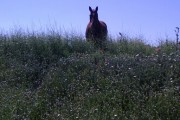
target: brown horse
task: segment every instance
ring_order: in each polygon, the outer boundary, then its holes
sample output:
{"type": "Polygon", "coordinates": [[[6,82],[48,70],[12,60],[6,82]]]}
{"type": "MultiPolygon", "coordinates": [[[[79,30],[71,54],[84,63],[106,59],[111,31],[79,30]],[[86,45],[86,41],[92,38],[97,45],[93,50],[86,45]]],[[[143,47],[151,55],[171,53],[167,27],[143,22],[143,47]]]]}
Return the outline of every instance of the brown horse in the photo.
{"type": "Polygon", "coordinates": [[[86,31],[86,37],[87,41],[91,41],[94,42],[95,45],[97,45],[102,48],[103,46],[104,41],[106,41],[108,31],[107,30],[107,26],[105,22],[101,21],[99,21],[98,16],[98,12],[97,14],[98,8],[97,6],[96,9],[91,9],[93,8],[89,7],[90,15],[90,21],[87,26],[86,31]]]}

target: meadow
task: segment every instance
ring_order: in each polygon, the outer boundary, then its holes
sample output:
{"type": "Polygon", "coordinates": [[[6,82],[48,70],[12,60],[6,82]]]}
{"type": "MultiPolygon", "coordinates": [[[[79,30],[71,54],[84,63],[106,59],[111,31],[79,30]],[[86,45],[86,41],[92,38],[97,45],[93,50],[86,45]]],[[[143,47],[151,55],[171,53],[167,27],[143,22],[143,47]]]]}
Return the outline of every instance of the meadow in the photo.
{"type": "Polygon", "coordinates": [[[0,120],[67,120],[72,120],[76,119],[81,120],[87,119],[88,120],[178,120],[180,117],[180,51],[176,51],[175,43],[168,41],[162,43],[157,47],[161,49],[157,51],[155,47],[144,43],[142,39],[138,38],[120,37],[115,39],[109,38],[106,44],[106,50],[100,50],[85,40],[82,36],[74,34],[69,34],[63,35],[60,33],[52,31],[48,33],[24,32],[21,31],[10,34],[0,34],[0,120]]]}

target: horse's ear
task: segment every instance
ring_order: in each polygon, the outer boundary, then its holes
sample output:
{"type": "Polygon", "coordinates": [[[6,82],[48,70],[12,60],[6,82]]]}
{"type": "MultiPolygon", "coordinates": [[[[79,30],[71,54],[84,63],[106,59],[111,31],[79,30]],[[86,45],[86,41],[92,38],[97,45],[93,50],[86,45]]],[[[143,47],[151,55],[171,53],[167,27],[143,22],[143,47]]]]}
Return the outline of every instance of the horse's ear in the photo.
{"type": "Polygon", "coordinates": [[[96,13],[98,10],[98,5],[96,8],[96,13]]]}
{"type": "Polygon", "coordinates": [[[89,11],[92,12],[92,9],[89,5],[89,11]]]}

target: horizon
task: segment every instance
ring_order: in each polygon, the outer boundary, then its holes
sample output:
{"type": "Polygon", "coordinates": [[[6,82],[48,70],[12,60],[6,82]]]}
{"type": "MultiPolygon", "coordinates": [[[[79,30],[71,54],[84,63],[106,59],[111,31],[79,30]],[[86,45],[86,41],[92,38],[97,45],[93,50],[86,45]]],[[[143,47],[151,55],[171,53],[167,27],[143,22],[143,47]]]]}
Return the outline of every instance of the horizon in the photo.
{"type": "Polygon", "coordinates": [[[37,1],[33,0],[29,0],[25,1],[21,0],[12,1],[8,0],[3,0],[0,6],[0,14],[1,18],[0,27],[1,32],[11,31],[14,29],[18,29],[20,28],[25,30],[28,29],[34,31],[39,31],[49,29],[55,29],[55,31],[68,32],[70,33],[73,32],[84,35],[86,27],[89,21],[89,11],[88,7],[91,6],[92,8],[99,7],[98,11],[99,19],[103,21],[107,24],[108,28],[109,35],[113,37],[119,36],[119,32],[124,34],[130,37],[142,37],[145,43],[152,44],[152,45],[156,44],[161,40],[166,40],[166,39],[175,41],[176,37],[174,31],[176,27],[180,27],[180,16],[178,16],[178,11],[180,11],[180,7],[177,6],[180,5],[180,1],[176,0],[160,0],[156,1],[154,0],[148,1],[140,0],[132,1],[128,0],[124,1],[115,0],[109,1],[104,1],[100,0],[98,1],[90,0],[86,1],[80,0],[78,2],[69,0],[64,1],[52,0],[54,1],[41,0],[37,1]]]}

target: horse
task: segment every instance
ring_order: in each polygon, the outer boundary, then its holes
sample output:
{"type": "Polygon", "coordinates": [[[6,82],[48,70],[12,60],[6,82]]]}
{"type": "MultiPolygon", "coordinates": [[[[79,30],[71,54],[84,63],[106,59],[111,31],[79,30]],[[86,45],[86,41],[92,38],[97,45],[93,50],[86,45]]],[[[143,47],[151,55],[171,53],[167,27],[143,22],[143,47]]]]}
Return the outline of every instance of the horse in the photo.
{"type": "Polygon", "coordinates": [[[95,45],[100,47],[101,48],[103,47],[104,43],[107,39],[107,36],[108,32],[106,23],[102,21],[99,21],[98,16],[98,7],[97,5],[96,9],[92,9],[89,5],[90,16],[90,20],[87,26],[85,35],[88,42],[89,41],[90,41],[94,43],[95,45]]]}

